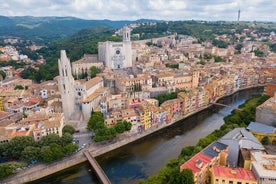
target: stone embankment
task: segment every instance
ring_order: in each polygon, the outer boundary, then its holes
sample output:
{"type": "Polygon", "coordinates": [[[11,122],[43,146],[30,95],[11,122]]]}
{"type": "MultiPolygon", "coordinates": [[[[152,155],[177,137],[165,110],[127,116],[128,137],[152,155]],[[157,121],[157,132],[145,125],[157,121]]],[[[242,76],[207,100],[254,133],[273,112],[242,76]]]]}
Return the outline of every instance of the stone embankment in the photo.
{"type": "MultiPolygon", "coordinates": [[[[19,172],[17,174],[10,177],[0,182],[2,184],[15,184],[24,183],[40,179],[47,176],[63,170],[86,161],[86,158],[81,151],[56,162],[48,164],[37,164],[30,168],[19,172]]],[[[92,156],[96,157],[104,154],[111,151],[136,141],[147,136],[151,134],[167,127],[179,121],[197,113],[213,105],[209,105],[202,108],[198,109],[194,112],[184,115],[177,114],[173,119],[172,123],[168,124],[158,125],[160,126],[153,127],[141,133],[132,134],[127,136],[125,136],[104,144],[102,143],[92,143],[84,150],[88,150],[92,156]]],[[[262,86],[255,86],[244,89],[239,90],[244,90],[257,87],[264,87],[262,86]]],[[[236,90],[235,92],[223,97],[229,96],[237,92],[236,90]]],[[[215,102],[220,99],[224,97],[215,99],[215,102]]]]}

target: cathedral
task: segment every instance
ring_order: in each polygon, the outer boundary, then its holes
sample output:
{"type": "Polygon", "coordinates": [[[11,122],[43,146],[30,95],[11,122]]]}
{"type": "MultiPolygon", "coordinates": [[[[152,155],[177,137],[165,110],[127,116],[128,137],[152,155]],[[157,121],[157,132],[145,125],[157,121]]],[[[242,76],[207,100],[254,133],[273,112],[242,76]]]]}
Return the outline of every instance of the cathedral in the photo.
{"type": "MultiPolygon", "coordinates": [[[[69,59],[67,58],[65,50],[61,50],[60,55],[60,59],[58,60],[59,74],[59,88],[61,95],[62,107],[64,114],[66,120],[89,120],[92,110],[100,111],[104,112],[106,107],[104,98],[110,93],[110,89],[104,86],[103,77],[95,77],[89,80],[85,79],[78,80],[74,80],[72,73],[78,74],[78,71],[89,71],[90,65],[84,65],[83,62],[79,62],[76,64],[73,63],[73,71],[71,68],[71,64],[69,59]]],[[[132,67],[132,50],[130,38],[130,29],[127,27],[123,27],[123,42],[113,42],[107,41],[98,43],[98,59],[106,68],[111,69],[120,69],[132,67]]]]}
{"type": "Polygon", "coordinates": [[[105,66],[110,69],[120,69],[125,68],[132,67],[132,48],[130,38],[130,30],[128,27],[124,27],[123,30],[123,42],[109,42],[111,41],[103,42],[99,42],[98,45],[98,52],[99,60],[102,61],[105,66]]]}
{"type": "Polygon", "coordinates": [[[101,77],[95,77],[89,80],[84,79],[78,80],[74,80],[72,73],[70,60],[67,58],[65,50],[61,50],[60,55],[60,59],[58,60],[59,72],[59,89],[61,94],[62,106],[63,112],[66,120],[88,120],[90,117],[91,111],[96,110],[102,110],[99,105],[104,97],[109,93],[109,89],[104,87],[103,80],[101,77]]]}

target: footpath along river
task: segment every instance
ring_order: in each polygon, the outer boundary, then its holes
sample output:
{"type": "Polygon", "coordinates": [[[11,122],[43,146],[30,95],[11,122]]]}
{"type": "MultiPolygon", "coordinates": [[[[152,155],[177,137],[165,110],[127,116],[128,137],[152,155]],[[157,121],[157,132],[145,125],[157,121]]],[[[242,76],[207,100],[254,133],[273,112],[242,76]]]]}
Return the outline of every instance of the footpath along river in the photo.
{"type": "MultiPolygon", "coordinates": [[[[233,110],[226,107],[223,108],[216,106],[211,107],[183,120],[182,120],[167,128],[151,135],[136,142],[110,152],[97,158],[97,160],[113,184],[134,184],[139,182],[139,180],[144,179],[151,175],[156,174],[169,160],[178,156],[183,147],[196,144],[199,139],[206,136],[214,130],[219,128],[224,123],[223,118],[229,114],[233,110]]],[[[100,183],[96,175],[87,161],[85,163],[78,165],[36,181],[29,183],[32,184],[44,184],[48,183],[55,184],[96,184],[100,183]]],[[[245,102],[246,99],[250,98],[252,94],[259,94],[263,92],[263,88],[261,87],[238,92],[233,95],[223,98],[217,102],[233,106],[237,106],[245,102]]]]}

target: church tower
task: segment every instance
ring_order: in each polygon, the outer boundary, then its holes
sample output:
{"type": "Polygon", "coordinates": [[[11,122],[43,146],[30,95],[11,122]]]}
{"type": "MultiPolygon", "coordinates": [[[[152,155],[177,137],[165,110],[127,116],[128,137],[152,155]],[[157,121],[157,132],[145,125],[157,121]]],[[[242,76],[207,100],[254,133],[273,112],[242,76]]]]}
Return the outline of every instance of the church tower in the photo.
{"type": "Polygon", "coordinates": [[[58,60],[59,74],[59,85],[61,96],[63,113],[66,120],[69,120],[71,116],[75,109],[75,105],[74,86],[74,79],[72,75],[70,60],[67,58],[65,50],[61,50],[60,53],[60,59],[58,60]]]}
{"type": "Polygon", "coordinates": [[[130,42],[130,29],[129,28],[125,26],[124,28],[123,26],[123,41],[126,42],[130,42]]]}
{"type": "Polygon", "coordinates": [[[124,28],[123,26],[123,43],[125,54],[125,58],[126,56],[124,66],[127,67],[132,67],[132,44],[130,38],[130,27],[129,29],[126,25],[124,28]]]}

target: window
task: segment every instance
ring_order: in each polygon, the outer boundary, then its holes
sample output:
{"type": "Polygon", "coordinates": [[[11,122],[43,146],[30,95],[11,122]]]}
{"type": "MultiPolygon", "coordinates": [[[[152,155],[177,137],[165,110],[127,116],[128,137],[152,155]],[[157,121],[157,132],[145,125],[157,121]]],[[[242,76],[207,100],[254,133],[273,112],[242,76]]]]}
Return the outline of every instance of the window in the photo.
{"type": "Polygon", "coordinates": [[[233,184],[233,181],[229,181],[229,184],[233,184]]]}

